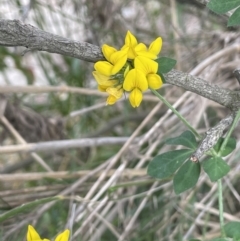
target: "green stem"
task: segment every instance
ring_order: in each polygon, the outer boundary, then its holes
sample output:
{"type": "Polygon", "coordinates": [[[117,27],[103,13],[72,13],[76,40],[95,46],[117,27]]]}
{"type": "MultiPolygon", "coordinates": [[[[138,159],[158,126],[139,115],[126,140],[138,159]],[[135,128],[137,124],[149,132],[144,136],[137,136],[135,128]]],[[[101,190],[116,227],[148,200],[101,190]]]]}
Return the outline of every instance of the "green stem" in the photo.
{"type": "Polygon", "coordinates": [[[60,200],[65,198],[62,196],[55,196],[53,197],[44,198],[42,199],[33,201],[22,205],[15,208],[0,215],[0,223],[14,216],[18,215],[23,212],[31,210],[37,206],[48,202],[60,200]]]}
{"type": "MultiPolygon", "coordinates": [[[[219,212],[219,216],[221,232],[221,235],[223,238],[227,236],[226,235],[224,229],[224,224],[223,207],[223,199],[222,186],[222,182],[220,178],[218,181],[218,194],[219,212]]],[[[239,110],[228,132],[227,133],[226,137],[225,137],[220,149],[218,153],[218,156],[221,156],[222,151],[224,150],[230,137],[238,122],[240,118],[240,112],[239,110]]]]}
{"type": "Polygon", "coordinates": [[[240,118],[240,111],[238,111],[236,117],[235,117],[233,122],[229,130],[226,135],[226,137],[225,137],[220,149],[218,154],[220,157],[222,152],[225,148],[225,146],[226,146],[229,139],[239,120],[240,118]]]}
{"type": "Polygon", "coordinates": [[[220,178],[218,181],[218,196],[219,212],[219,218],[220,222],[221,234],[222,238],[225,238],[226,236],[224,229],[224,223],[223,208],[223,199],[222,186],[222,182],[220,178]]]}
{"type": "Polygon", "coordinates": [[[196,137],[201,138],[201,137],[197,132],[190,124],[176,109],[162,96],[155,90],[150,88],[153,94],[155,94],[167,107],[168,105],[168,108],[172,110],[172,111],[184,124],[185,125],[194,133],[196,137]]]}

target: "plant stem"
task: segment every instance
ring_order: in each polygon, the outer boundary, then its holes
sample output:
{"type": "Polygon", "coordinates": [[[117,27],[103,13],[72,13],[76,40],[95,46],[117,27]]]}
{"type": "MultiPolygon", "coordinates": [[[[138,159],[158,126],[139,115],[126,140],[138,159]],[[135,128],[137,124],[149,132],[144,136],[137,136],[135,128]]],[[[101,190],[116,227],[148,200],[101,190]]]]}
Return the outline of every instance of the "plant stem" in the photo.
{"type": "Polygon", "coordinates": [[[53,196],[55,197],[50,197],[39,199],[41,200],[36,200],[22,205],[8,211],[0,215],[0,222],[2,222],[14,216],[19,214],[20,213],[25,212],[27,210],[31,210],[32,208],[37,206],[48,202],[60,200],[64,199],[64,197],[62,196],[53,196]]]}
{"type": "Polygon", "coordinates": [[[219,218],[220,222],[221,234],[222,238],[225,238],[226,236],[224,229],[224,223],[223,208],[223,199],[222,186],[222,182],[220,178],[218,181],[218,196],[219,212],[219,218]]]}
{"type": "Polygon", "coordinates": [[[155,94],[167,107],[168,105],[168,108],[172,110],[172,111],[184,124],[186,126],[193,132],[196,137],[201,138],[201,137],[197,132],[190,124],[176,109],[162,96],[155,90],[150,88],[153,94],[155,94]]]}
{"type": "MultiPolygon", "coordinates": [[[[222,186],[222,182],[220,178],[218,181],[218,194],[219,212],[219,216],[221,232],[221,235],[224,239],[226,236],[224,229],[224,225],[223,208],[223,199],[222,186]]],[[[219,152],[218,154],[220,157],[223,150],[224,150],[227,143],[232,133],[238,122],[240,118],[240,111],[238,111],[238,112],[226,136],[223,143],[222,144],[219,152]]]]}
{"type": "Polygon", "coordinates": [[[229,130],[226,135],[222,144],[219,152],[218,154],[220,157],[222,152],[225,148],[225,146],[226,146],[229,139],[239,120],[240,118],[240,111],[238,111],[236,117],[235,117],[233,122],[229,130]]]}

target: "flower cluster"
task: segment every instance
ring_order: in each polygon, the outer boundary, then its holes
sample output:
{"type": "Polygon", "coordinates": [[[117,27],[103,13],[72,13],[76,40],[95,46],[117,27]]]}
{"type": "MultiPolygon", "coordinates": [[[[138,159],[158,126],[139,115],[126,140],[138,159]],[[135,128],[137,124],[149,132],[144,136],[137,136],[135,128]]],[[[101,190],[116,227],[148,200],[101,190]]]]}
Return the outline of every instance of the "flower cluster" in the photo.
{"type": "MultiPolygon", "coordinates": [[[[36,230],[35,230],[33,226],[29,225],[28,224],[27,240],[28,241],[51,241],[48,239],[41,239],[39,235],[36,230]]],[[[68,229],[58,235],[55,239],[55,241],[68,241],[69,239],[70,232],[68,229]]]]}
{"type": "Polygon", "coordinates": [[[158,64],[155,60],[161,49],[162,45],[162,39],[159,37],[151,43],[149,47],[142,43],[139,43],[133,34],[129,31],[128,31],[125,38],[125,43],[121,49],[119,50],[105,44],[102,47],[102,52],[107,61],[99,61],[94,65],[95,71],[92,72],[98,84],[98,89],[108,93],[107,104],[110,105],[114,104],[119,99],[120,99],[125,91],[130,92],[129,99],[131,104],[134,108],[139,106],[142,100],[143,96],[142,92],[147,90],[149,88],[158,89],[163,85],[161,77],[157,74],[158,64]]]}

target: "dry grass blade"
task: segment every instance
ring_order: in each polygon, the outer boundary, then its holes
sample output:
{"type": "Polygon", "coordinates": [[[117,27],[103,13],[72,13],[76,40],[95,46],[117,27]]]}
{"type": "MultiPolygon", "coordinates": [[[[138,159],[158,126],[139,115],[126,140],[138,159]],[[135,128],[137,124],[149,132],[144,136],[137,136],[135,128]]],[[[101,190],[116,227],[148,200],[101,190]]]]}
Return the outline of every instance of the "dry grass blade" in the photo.
{"type": "MultiPolygon", "coordinates": [[[[1,46],[0,87],[0,109],[2,114],[0,118],[0,167],[2,171],[0,175],[0,215],[8,210],[37,199],[60,195],[64,196],[64,201],[47,203],[11,218],[2,223],[0,229],[0,240],[9,241],[22,241],[25,237],[27,224],[35,225],[40,234],[52,240],[67,227],[71,230],[71,241],[145,240],[162,241],[188,240],[193,237],[200,239],[211,239],[219,236],[218,208],[216,200],[216,185],[202,172],[196,187],[178,196],[174,195],[171,177],[158,181],[147,176],[146,171],[148,163],[158,154],[182,148],[178,146],[165,145],[165,139],[178,136],[187,128],[154,96],[146,92],[140,107],[135,109],[130,107],[128,93],[113,106],[105,106],[107,94],[96,90],[97,84],[93,79],[92,73],[94,65],[83,60],[97,61],[103,57],[99,46],[106,43],[119,49],[123,44],[126,31],[130,29],[139,41],[148,45],[160,35],[164,41],[160,55],[178,59],[177,69],[166,74],[166,83],[159,91],[196,129],[201,135],[229,114],[228,108],[239,108],[239,86],[232,72],[239,65],[239,35],[235,28],[226,30],[225,25],[226,20],[219,15],[206,14],[205,1],[201,0],[189,1],[173,0],[169,1],[116,1],[108,0],[70,1],[31,1],[25,5],[20,1],[5,1],[0,4],[1,24],[0,29],[5,29],[0,38],[0,44],[25,47],[5,48],[1,46]],[[23,29],[16,37],[8,39],[9,26],[23,29]],[[30,40],[30,45],[24,56],[20,56],[30,40]],[[25,23],[14,20],[4,19],[22,19],[25,23]],[[55,43],[59,43],[60,48],[56,49],[55,43]],[[33,159],[42,164],[33,164],[33,159]],[[46,36],[40,39],[36,42],[38,36],[46,36]],[[21,42],[16,42],[22,35],[21,42]]],[[[225,159],[233,169],[226,177],[224,186],[224,218],[228,221],[239,221],[240,198],[238,185],[239,171],[239,142],[233,154],[225,159]]],[[[238,126],[233,137],[240,138],[238,126]]]]}

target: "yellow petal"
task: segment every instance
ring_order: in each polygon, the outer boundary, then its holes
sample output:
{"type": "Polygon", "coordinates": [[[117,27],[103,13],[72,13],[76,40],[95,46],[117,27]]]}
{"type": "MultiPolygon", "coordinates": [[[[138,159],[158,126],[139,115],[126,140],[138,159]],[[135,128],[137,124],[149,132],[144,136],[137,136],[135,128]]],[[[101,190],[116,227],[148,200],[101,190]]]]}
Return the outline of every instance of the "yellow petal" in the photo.
{"type": "Polygon", "coordinates": [[[33,226],[29,225],[28,225],[27,240],[28,241],[42,240],[41,239],[39,235],[36,230],[35,230],[33,226]]]}
{"type": "Polygon", "coordinates": [[[121,98],[123,94],[123,89],[121,88],[110,87],[106,89],[106,92],[113,96],[117,99],[121,98]]]}
{"type": "Polygon", "coordinates": [[[138,56],[142,56],[146,58],[148,58],[152,60],[156,59],[158,57],[156,55],[148,51],[136,51],[136,55],[138,56]]]}
{"type": "Polygon", "coordinates": [[[156,55],[156,56],[160,53],[162,46],[162,38],[159,37],[151,43],[149,47],[149,52],[150,52],[156,55]]]}
{"type": "Polygon", "coordinates": [[[147,79],[149,87],[150,88],[155,89],[159,89],[162,85],[163,84],[162,80],[160,76],[156,74],[149,74],[147,75],[147,79]]]}
{"type": "Polygon", "coordinates": [[[116,103],[117,99],[117,98],[112,95],[110,95],[107,99],[106,104],[108,105],[112,105],[116,103]]]}
{"type": "Polygon", "coordinates": [[[55,241],[68,241],[69,239],[70,232],[68,229],[66,230],[60,234],[56,237],[55,241]]]}
{"type": "Polygon", "coordinates": [[[129,31],[128,30],[125,38],[125,45],[132,46],[130,47],[135,47],[137,44],[138,43],[137,40],[133,34],[129,31]]]}
{"type": "Polygon", "coordinates": [[[109,79],[109,76],[107,76],[103,75],[96,71],[93,71],[92,73],[94,77],[99,85],[107,86],[109,87],[114,85],[118,82],[115,80],[109,79]]]}
{"type": "Polygon", "coordinates": [[[116,49],[106,44],[105,44],[102,46],[102,50],[103,54],[108,61],[111,62],[110,59],[111,55],[117,51],[116,49]]]}
{"type": "Polygon", "coordinates": [[[98,85],[98,90],[101,92],[106,92],[106,89],[110,87],[102,85],[98,85]]]}
{"type": "Polygon", "coordinates": [[[94,64],[94,67],[96,71],[103,75],[107,76],[111,76],[111,72],[113,67],[113,65],[106,61],[98,61],[98,62],[94,64]]]}
{"type": "Polygon", "coordinates": [[[147,58],[154,59],[158,58],[157,57],[156,54],[153,53],[148,50],[145,44],[141,43],[137,45],[134,50],[137,56],[143,56],[147,58]]]}
{"type": "Polygon", "coordinates": [[[127,60],[127,51],[125,50],[122,50],[118,51],[112,54],[111,57],[110,61],[113,65],[113,67],[111,73],[113,75],[114,75],[120,71],[123,67],[125,64],[127,60]]]}
{"type": "Polygon", "coordinates": [[[130,93],[129,98],[131,104],[134,108],[139,106],[141,104],[143,96],[141,91],[137,88],[134,88],[132,92],[130,93]]]}
{"type": "Polygon", "coordinates": [[[145,44],[141,43],[140,43],[133,49],[137,52],[142,51],[147,51],[147,48],[145,44]]]}
{"type": "Polygon", "coordinates": [[[139,56],[135,58],[134,63],[135,68],[139,69],[140,70],[145,74],[146,74],[146,75],[151,73],[156,74],[158,69],[158,64],[157,62],[153,60],[142,56],[139,56]]]}
{"type": "Polygon", "coordinates": [[[123,84],[123,89],[127,91],[131,91],[135,88],[139,88],[142,91],[144,91],[148,89],[148,85],[146,77],[143,72],[137,69],[133,69],[131,70],[130,70],[126,76],[126,77],[123,84]]]}
{"type": "Polygon", "coordinates": [[[125,38],[125,45],[120,49],[122,50],[126,50],[127,48],[127,58],[129,59],[133,59],[137,56],[134,49],[137,45],[138,44],[137,40],[133,34],[129,31],[128,31],[125,38]]]}
{"type": "Polygon", "coordinates": [[[97,82],[97,83],[102,84],[108,81],[109,81],[109,76],[102,75],[102,74],[96,71],[93,71],[92,73],[97,82]]]}

